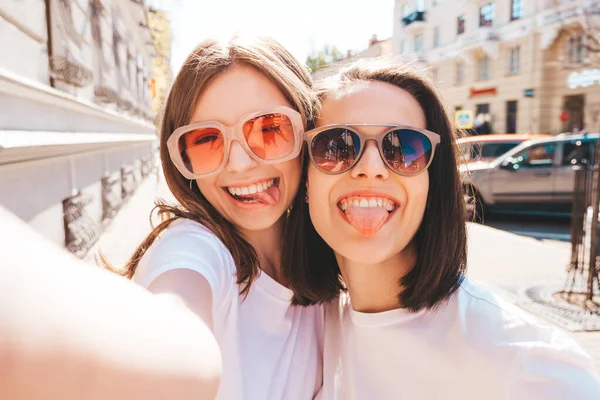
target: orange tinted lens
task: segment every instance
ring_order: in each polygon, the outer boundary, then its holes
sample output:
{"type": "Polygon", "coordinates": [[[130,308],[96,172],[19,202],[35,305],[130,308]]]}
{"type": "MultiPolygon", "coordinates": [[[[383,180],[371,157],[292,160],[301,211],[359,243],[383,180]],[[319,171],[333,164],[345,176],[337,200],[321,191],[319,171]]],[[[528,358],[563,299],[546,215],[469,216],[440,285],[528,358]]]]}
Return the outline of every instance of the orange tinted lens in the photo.
{"type": "Polygon", "coordinates": [[[179,142],[179,150],[185,165],[189,171],[195,174],[207,174],[215,171],[221,165],[224,155],[224,144],[223,135],[218,128],[203,128],[187,132],[180,137],[179,142]]]}
{"type": "Polygon", "coordinates": [[[271,114],[265,114],[246,121],[243,127],[244,136],[248,145],[254,154],[260,158],[266,160],[273,160],[287,156],[294,150],[295,144],[295,138],[294,129],[291,120],[287,115],[280,113],[275,113],[271,114]]]}

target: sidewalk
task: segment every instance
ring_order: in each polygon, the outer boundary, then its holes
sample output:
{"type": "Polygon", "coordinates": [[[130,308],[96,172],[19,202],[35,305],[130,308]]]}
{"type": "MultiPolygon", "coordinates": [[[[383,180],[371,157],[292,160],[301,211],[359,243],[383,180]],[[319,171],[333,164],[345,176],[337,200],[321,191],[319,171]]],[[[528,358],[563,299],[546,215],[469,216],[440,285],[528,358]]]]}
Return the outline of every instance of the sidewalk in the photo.
{"type": "MultiPolygon", "coordinates": [[[[537,240],[477,224],[468,224],[469,245],[468,276],[498,289],[499,294],[503,295],[507,293],[501,289],[512,285],[535,284],[562,284],[567,276],[565,269],[570,257],[570,243],[537,240]]],[[[136,248],[151,230],[149,216],[156,197],[172,202],[176,202],[162,177],[157,184],[156,175],[151,175],[140,186],[134,195],[123,207],[104,233],[97,246],[113,266],[122,266],[132,254],[136,248]]],[[[600,372],[600,331],[595,332],[569,332],[593,358],[600,372]]],[[[92,261],[92,251],[87,259],[92,261]]],[[[545,321],[543,317],[536,315],[541,321],[545,321]]]]}

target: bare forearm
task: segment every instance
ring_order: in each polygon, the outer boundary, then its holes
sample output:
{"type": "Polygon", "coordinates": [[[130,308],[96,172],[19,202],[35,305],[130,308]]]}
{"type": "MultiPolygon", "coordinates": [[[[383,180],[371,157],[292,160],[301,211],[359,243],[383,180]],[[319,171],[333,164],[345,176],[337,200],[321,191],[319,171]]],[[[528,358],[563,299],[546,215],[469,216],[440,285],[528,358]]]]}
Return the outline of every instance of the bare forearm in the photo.
{"type": "Polygon", "coordinates": [[[0,254],[0,398],[39,399],[47,398],[74,399],[161,399],[165,398],[192,399],[215,398],[221,371],[220,353],[211,331],[202,321],[189,311],[154,296],[127,280],[74,259],[41,238],[20,221],[0,208],[0,242],[3,248],[0,254]]]}

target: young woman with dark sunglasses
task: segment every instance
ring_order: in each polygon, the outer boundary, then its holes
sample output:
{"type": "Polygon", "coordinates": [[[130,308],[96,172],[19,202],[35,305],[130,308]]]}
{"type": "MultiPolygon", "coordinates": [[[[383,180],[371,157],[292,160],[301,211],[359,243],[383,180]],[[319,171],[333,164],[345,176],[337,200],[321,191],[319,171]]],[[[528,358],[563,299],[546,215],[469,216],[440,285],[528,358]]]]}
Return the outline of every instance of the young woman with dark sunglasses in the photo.
{"type": "Polygon", "coordinates": [[[281,265],[290,239],[287,216],[300,184],[302,165],[300,155],[305,127],[313,122],[314,94],[306,68],[298,63],[285,49],[273,40],[236,38],[225,44],[214,41],[205,41],[189,55],[177,76],[167,99],[160,129],[160,155],[167,184],[180,204],[176,206],[159,205],[159,212],[165,219],[138,248],[124,270],[125,275],[154,293],[171,294],[199,316],[211,329],[221,351],[223,366],[218,399],[312,399],[321,385],[323,311],[321,306],[293,307],[291,301],[293,294],[281,265]]]}
{"type": "Polygon", "coordinates": [[[585,399],[600,398],[600,385],[591,360],[567,335],[555,329],[536,324],[531,317],[465,277],[467,247],[464,206],[456,160],[455,137],[441,101],[432,85],[423,78],[403,67],[384,62],[364,61],[346,68],[326,82],[320,93],[322,107],[316,129],[306,133],[310,158],[306,187],[308,210],[299,203],[293,220],[300,229],[316,228],[308,238],[308,252],[298,251],[299,258],[308,260],[309,269],[297,268],[295,273],[304,277],[308,285],[296,288],[296,302],[303,304],[331,300],[326,309],[326,335],[324,350],[324,382],[320,399],[585,399]]]}

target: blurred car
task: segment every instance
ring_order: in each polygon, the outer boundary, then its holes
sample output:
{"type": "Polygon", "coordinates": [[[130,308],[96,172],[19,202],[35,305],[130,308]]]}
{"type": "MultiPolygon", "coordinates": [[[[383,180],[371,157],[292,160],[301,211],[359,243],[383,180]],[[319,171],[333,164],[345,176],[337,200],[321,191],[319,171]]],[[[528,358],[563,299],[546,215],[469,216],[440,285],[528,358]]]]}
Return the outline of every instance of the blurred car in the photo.
{"type": "Polygon", "coordinates": [[[501,156],[513,148],[525,141],[537,138],[541,139],[551,137],[550,135],[536,134],[527,133],[529,134],[501,134],[477,135],[461,138],[457,140],[459,146],[462,154],[461,163],[486,162],[490,162],[501,156]]]}
{"type": "Polygon", "coordinates": [[[462,174],[464,192],[468,210],[480,216],[486,211],[567,212],[571,211],[575,179],[575,167],[593,162],[596,144],[600,134],[563,134],[556,136],[542,138],[534,136],[518,145],[499,157],[490,162],[483,162],[464,164],[460,166],[462,174]]]}

